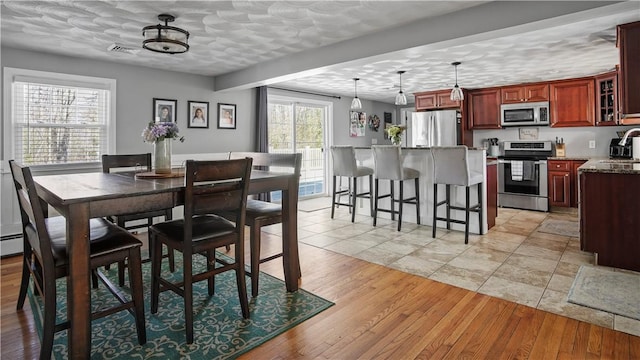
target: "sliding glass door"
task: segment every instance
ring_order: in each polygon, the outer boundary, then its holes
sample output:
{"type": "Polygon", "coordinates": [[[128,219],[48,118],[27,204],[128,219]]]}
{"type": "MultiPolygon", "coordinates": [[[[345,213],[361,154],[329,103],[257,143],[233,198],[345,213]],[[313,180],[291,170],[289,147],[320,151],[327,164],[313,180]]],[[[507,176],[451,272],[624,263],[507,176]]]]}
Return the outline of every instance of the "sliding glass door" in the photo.
{"type": "Polygon", "coordinates": [[[277,96],[270,96],[268,112],[268,141],[270,153],[302,153],[302,164],[299,197],[321,196],[326,194],[325,166],[326,162],[324,150],[326,146],[325,134],[330,104],[277,96]]]}

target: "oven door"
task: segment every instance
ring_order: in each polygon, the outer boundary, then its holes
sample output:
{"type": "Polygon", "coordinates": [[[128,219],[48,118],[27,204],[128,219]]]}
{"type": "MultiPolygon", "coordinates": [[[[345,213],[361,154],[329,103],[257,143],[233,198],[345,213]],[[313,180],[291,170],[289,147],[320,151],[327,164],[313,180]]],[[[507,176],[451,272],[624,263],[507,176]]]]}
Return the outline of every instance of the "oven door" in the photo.
{"type": "Polygon", "coordinates": [[[548,197],[547,176],[547,160],[518,160],[500,159],[498,171],[499,173],[499,193],[505,193],[543,197],[548,197]]]}

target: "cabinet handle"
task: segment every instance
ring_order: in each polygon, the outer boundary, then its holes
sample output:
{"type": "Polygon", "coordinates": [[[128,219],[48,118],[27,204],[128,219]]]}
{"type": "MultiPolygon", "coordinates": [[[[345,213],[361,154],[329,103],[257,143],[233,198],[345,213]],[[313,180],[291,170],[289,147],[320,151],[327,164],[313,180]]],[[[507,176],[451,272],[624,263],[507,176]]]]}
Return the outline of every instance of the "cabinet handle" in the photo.
{"type": "Polygon", "coordinates": [[[568,177],[569,175],[570,174],[565,174],[565,177],[568,177]]]}

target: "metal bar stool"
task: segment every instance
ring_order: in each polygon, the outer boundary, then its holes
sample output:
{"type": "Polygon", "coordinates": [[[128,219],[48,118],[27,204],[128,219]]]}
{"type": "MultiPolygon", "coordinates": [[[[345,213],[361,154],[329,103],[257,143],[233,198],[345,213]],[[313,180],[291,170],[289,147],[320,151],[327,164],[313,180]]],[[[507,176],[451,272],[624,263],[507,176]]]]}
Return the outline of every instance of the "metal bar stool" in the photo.
{"type": "Polygon", "coordinates": [[[373,218],[373,226],[376,226],[378,211],[387,212],[391,213],[392,220],[395,220],[395,215],[398,214],[398,223],[397,230],[400,231],[402,222],[403,206],[406,203],[416,205],[416,210],[417,224],[420,224],[419,185],[419,172],[415,169],[402,166],[402,159],[400,151],[400,147],[392,145],[379,145],[372,147],[374,163],[375,188],[373,218]],[[415,197],[404,198],[404,180],[414,180],[415,184],[415,197]],[[390,194],[379,196],[379,179],[386,180],[390,180],[390,194]],[[391,209],[378,209],[378,199],[390,197],[391,209]],[[394,194],[394,181],[399,181],[399,197],[396,201],[394,194]],[[394,206],[395,202],[399,202],[399,209],[396,211],[394,206]]]}
{"type": "Polygon", "coordinates": [[[483,173],[470,170],[469,165],[468,148],[465,146],[454,146],[452,147],[432,147],[431,150],[434,161],[434,207],[432,237],[435,238],[436,232],[436,224],[437,220],[446,221],[447,229],[450,229],[450,222],[465,224],[465,244],[468,244],[469,226],[469,215],[471,211],[478,213],[479,223],[481,229],[483,220],[482,215],[482,193],[483,173]],[[465,186],[466,196],[465,207],[455,206],[451,205],[450,190],[451,185],[465,186]],[[477,185],[478,204],[470,206],[470,186],[477,185]],[[451,219],[451,209],[465,211],[465,220],[451,219]],[[446,184],[446,200],[438,201],[438,184],[446,184]],[[442,205],[446,205],[446,217],[437,217],[437,208],[442,205]]]}
{"type": "Polygon", "coordinates": [[[350,146],[332,146],[331,151],[333,162],[333,182],[332,203],[331,218],[334,219],[335,205],[340,205],[349,206],[351,213],[351,221],[355,222],[356,197],[370,198],[370,213],[373,214],[373,200],[371,193],[373,186],[373,176],[374,170],[368,167],[361,166],[357,166],[354,147],[350,146]],[[358,193],[357,186],[357,177],[369,176],[369,192],[358,193]],[[344,190],[336,188],[336,183],[337,177],[349,177],[349,188],[344,190]],[[339,198],[336,202],[336,196],[347,194],[349,197],[349,203],[341,203],[339,198]]]}

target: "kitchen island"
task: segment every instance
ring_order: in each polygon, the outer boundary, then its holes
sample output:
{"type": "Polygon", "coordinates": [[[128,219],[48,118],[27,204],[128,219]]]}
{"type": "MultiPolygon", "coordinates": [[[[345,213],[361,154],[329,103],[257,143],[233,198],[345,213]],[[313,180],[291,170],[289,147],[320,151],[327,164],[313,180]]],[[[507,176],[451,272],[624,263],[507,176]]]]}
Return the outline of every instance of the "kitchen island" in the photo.
{"type": "Polygon", "coordinates": [[[638,224],[640,224],[640,212],[637,207],[640,202],[640,161],[624,160],[609,160],[595,159],[587,162],[578,168],[579,176],[579,196],[580,236],[581,250],[596,253],[596,264],[601,265],[636,271],[640,271],[640,236],[638,232],[638,224]]]}
{"type": "MultiPolygon", "coordinates": [[[[420,209],[420,224],[431,226],[433,217],[433,159],[430,148],[419,147],[417,148],[402,148],[403,166],[415,169],[420,173],[419,185],[420,209]]],[[[477,234],[485,234],[489,228],[489,224],[495,224],[496,201],[487,201],[497,196],[495,181],[488,181],[487,170],[495,172],[496,168],[495,164],[487,161],[485,149],[469,149],[470,167],[479,172],[483,172],[482,194],[483,200],[483,224],[478,224],[478,217],[474,212],[470,216],[470,233],[477,234]],[[492,205],[495,209],[487,211],[492,205]],[[486,186],[493,183],[493,188],[486,186]]],[[[374,168],[373,157],[371,148],[360,147],[355,149],[358,164],[374,168]]],[[[452,204],[464,205],[465,195],[464,187],[451,186],[452,204]]],[[[414,205],[405,205],[403,216],[403,222],[417,222],[414,205]]],[[[358,199],[358,214],[368,214],[368,200],[358,199]]],[[[415,191],[413,181],[405,181],[405,197],[412,197],[415,191]]],[[[389,181],[380,181],[380,194],[385,194],[389,192],[389,181]]],[[[464,220],[464,211],[451,210],[452,218],[464,220]]],[[[388,197],[379,201],[379,208],[390,208],[390,203],[388,197]]],[[[358,189],[368,189],[368,181],[359,178],[358,189]]],[[[451,223],[452,230],[464,231],[464,225],[451,223]]],[[[477,203],[476,191],[472,189],[470,203],[473,204],[477,203]]],[[[439,199],[444,199],[444,186],[439,186],[439,199]]],[[[445,216],[445,207],[441,206],[438,210],[439,216],[445,216]]],[[[390,218],[390,214],[379,212],[377,217],[384,218],[390,218]]],[[[438,220],[437,227],[446,228],[445,222],[438,220]]],[[[489,175],[489,180],[493,179],[489,175]]]]}

